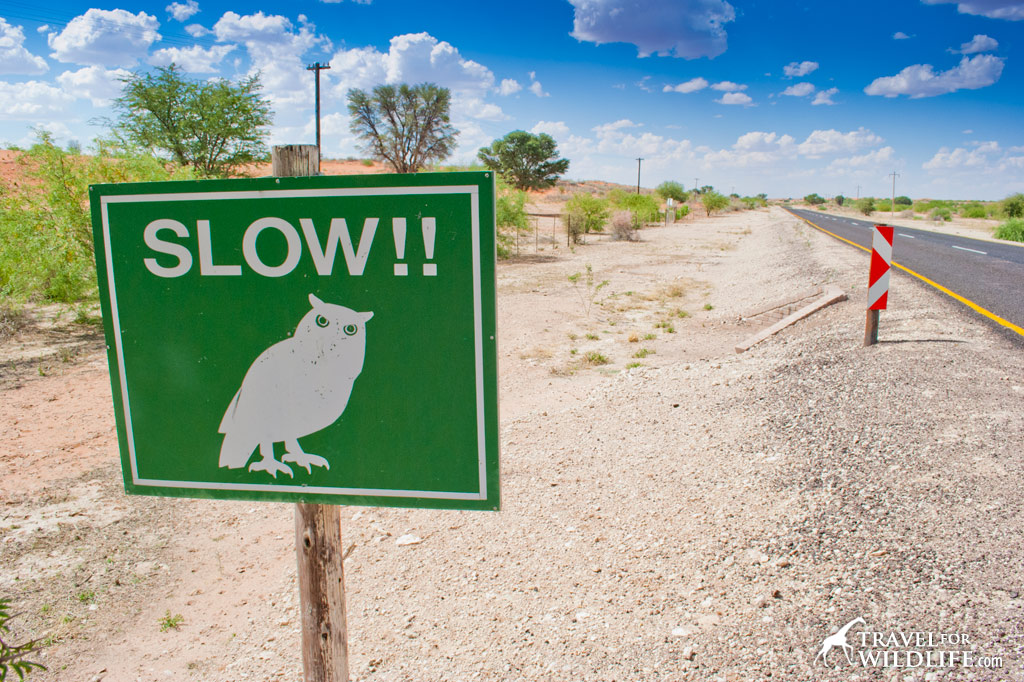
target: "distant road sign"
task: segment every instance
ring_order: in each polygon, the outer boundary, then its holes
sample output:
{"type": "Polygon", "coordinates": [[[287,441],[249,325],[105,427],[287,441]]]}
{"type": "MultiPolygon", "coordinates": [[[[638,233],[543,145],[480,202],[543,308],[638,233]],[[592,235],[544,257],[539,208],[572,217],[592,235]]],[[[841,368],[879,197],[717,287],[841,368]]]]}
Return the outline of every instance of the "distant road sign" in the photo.
{"type": "Polygon", "coordinates": [[[886,310],[890,275],[894,234],[894,228],[889,226],[877,225],[873,229],[872,254],[869,269],[868,310],[886,310]]]}
{"type": "Polygon", "coordinates": [[[371,505],[495,509],[499,506],[496,363],[494,181],[490,172],[347,176],[101,185],[90,188],[96,257],[126,491],[137,494],[371,505]]]}

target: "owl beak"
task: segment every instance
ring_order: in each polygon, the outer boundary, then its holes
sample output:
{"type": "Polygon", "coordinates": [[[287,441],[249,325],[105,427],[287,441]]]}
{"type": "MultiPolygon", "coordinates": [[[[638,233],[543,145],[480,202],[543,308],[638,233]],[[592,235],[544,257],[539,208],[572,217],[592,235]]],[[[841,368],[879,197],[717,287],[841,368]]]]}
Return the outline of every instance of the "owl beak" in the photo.
{"type": "Polygon", "coordinates": [[[312,307],[324,306],[325,304],[317,297],[311,293],[309,295],[309,301],[312,307]]]}
{"type": "Polygon", "coordinates": [[[363,313],[358,313],[362,316],[362,320],[364,323],[368,321],[373,317],[374,313],[372,312],[361,312],[363,313]]]}

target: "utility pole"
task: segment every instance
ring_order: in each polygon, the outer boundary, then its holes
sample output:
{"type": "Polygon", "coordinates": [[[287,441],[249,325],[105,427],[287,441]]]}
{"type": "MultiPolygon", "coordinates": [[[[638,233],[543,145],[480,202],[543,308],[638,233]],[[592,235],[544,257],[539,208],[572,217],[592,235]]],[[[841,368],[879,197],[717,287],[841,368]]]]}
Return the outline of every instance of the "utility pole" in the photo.
{"type": "Polygon", "coordinates": [[[315,104],[316,126],[316,143],[318,159],[317,162],[317,175],[320,171],[321,141],[320,114],[320,70],[328,70],[331,68],[329,63],[323,64],[316,62],[305,69],[315,72],[315,104]]]}
{"type": "Polygon", "coordinates": [[[893,178],[892,191],[891,216],[891,218],[894,218],[895,212],[895,186],[896,178],[900,176],[895,170],[889,175],[893,178]]]}
{"type": "Polygon", "coordinates": [[[859,184],[856,187],[856,199],[860,200],[859,199],[859,195],[861,187],[859,184]]]}
{"type": "Polygon", "coordinates": [[[639,196],[640,192],[640,175],[641,163],[643,159],[644,158],[637,158],[638,165],[637,188],[637,193],[639,196]]]}
{"type": "Polygon", "coordinates": [[[696,193],[698,193],[699,182],[699,178],[695,178],[695,182],[694,191],[696,193]]]}

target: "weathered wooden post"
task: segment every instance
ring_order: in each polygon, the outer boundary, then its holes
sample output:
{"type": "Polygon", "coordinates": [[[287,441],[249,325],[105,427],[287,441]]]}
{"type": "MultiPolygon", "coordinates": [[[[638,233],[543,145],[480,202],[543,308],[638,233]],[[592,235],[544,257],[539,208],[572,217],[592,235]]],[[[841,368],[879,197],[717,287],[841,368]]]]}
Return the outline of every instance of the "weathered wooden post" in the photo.
{"type": "Polygon", "coordinates": [[[272,175],[276,177],[293,177],[317,175],[319,166],[319,156],[316,145],[279,145],[272,148],[272,175]]]}
{"type": "MultiPolygon", "coordinates": [[[[349,682],[346,609],[344,587],[343,555],[339,507],[332,505],[296,503],[295,524],[302,635],[302,653],[305,682],[349,682]]],[[[317,145],[283,145],[274,147],[272,153],[272,172],[274,176],[307,176],[316,174],[318,165],[317,145]]]]}

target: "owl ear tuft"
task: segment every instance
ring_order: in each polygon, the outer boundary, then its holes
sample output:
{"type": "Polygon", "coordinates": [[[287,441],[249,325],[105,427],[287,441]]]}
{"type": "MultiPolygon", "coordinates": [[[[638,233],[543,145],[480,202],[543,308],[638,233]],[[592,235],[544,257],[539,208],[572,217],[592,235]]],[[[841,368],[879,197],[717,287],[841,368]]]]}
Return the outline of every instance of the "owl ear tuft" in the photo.
{"type": "Polygon", "coordinates": [[[367,322],[373,317],[374,313],[371,311],[367,312],[362,312],[358,313],[361,317],[363,323],[367,322]]]}
{"type": "Polygon", "coordinates": [[[325,305],[321,300],[312,293],[309,293],[309,302],[313,308],[320,307],[325,305]]]}

